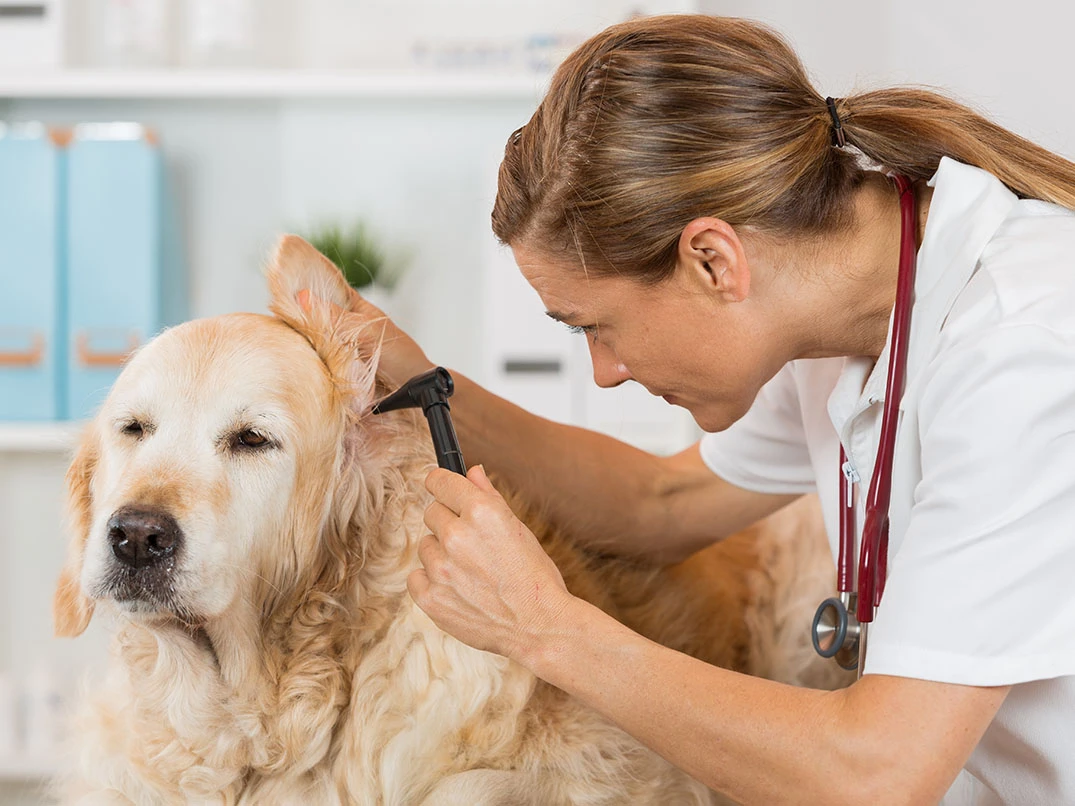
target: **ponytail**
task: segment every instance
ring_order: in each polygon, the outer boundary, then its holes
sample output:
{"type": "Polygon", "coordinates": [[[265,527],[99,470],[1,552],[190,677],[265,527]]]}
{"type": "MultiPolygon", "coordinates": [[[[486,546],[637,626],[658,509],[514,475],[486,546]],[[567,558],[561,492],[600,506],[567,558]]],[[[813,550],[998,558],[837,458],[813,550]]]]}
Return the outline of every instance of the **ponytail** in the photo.
{"type": "Polygon", "coordinates": [[[913,88],[891,88],[859,94],[837,101],[837,110],[848,143],[860,149],[867,157],[893,171],[917,179],[928,179],[936,170],[941,158],[947,156],[991,173],[1021,197],[1039,199],[1075,210],[1075,164],[999,126],[973,110],[936,92],[913,88]]]}

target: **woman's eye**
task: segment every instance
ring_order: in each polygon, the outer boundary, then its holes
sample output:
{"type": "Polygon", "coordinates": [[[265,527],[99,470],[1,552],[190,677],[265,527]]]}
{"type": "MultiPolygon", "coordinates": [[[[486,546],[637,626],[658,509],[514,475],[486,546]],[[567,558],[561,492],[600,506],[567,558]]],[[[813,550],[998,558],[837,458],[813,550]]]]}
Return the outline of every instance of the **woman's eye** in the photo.
{"type": "Polygon", "coordinates": [[[566,325],[569,331],[574,334],[584,334],[596,340],[597,329],[596,326],[586,325],[588,326],[566,325]]]}
{"type": "Polygon", "coordinates": [[[238,433],[236,439],[238,444],[243,447],[250,448],[260,448],[269,445],[270,441],[266,436],[249,428],[238,433]]]}

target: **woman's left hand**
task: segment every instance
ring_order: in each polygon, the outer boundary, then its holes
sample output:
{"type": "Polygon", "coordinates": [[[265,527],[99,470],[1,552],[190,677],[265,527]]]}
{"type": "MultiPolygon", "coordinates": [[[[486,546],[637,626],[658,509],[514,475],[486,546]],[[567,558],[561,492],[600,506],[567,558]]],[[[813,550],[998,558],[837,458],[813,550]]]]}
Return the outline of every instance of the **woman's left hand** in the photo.
{"type": "Polygon", "coordinates": [[[466,478],[438,467],[426,478],[426,486],[436,499],[426,510],[424,522],[432,532],[422,538],[417,549],[423,566],[408,577],[408,588],[414,601],[440,628],[473,647],[520,660],[538,641],[540,636],[553,625],[571,599],[559,571],[530,530],[517,519],[500,493],[492,486],[481,465],[470,468],[466,478]]]}

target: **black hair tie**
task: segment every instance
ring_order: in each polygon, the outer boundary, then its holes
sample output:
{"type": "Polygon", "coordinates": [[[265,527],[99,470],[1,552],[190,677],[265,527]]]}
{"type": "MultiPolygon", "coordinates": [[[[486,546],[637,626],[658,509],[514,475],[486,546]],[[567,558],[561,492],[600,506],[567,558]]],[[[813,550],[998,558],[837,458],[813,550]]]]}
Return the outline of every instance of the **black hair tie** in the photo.
{"type": "Polygon", "coordinates": [[[836,101],[831,97],[826,97],[826,103],[832,122],[833,145],[841,147],[846,146],[846,139],[836,107],[836,101]]]}

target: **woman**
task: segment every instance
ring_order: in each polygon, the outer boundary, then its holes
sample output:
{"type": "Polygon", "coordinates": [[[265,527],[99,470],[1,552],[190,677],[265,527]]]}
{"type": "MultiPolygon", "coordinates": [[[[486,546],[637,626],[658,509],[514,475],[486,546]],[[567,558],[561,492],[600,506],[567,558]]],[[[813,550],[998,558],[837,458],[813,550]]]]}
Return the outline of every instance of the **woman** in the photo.
{"type": "MultiPolygon", "coordinates": [[[[465,455],[542,500],[556,516],[620,539],[611,549],[672,562],[816,489],[835,545],[841,442],[847,454],[846,477],[867,490],[878,444],[900,253],[900,193],[881,169],[909,178],[917,206],[917,277],[893,474],[888,583],[871,632],[863,677],[844,691],[798,689],[712,667],[649,642],[567,593],[558,572],[476,466],[466,478],[435,470],[427,481],[434,498],[410,591],[419,605],[444,629],[476,647],[508,656],[601,712],[698,779],[744,803],[926,803],[939,801],[965,766],[974,803],[1075,803],[1075,534],[1075,215],[1075,166],[931,92],[899,89],[864,93],[826,104],[787,45],[769,29],[741,20],[678,16],[638,20],[611,28],[582,45],[560,68],[535,116],[507,144],[492,225],[553,317],[585,334],[599,386],[633,381],[689,410],[707,434],[698,446],[669,459],[650,456],[611,439],[535,418],[459,376],[453,412],[465,455]]],[[[433,365],[415,343],[388,323],[381,368],[397,384],[433,365]]],[[[355,298],[356,323],[379,313],[355,298]]]]}

